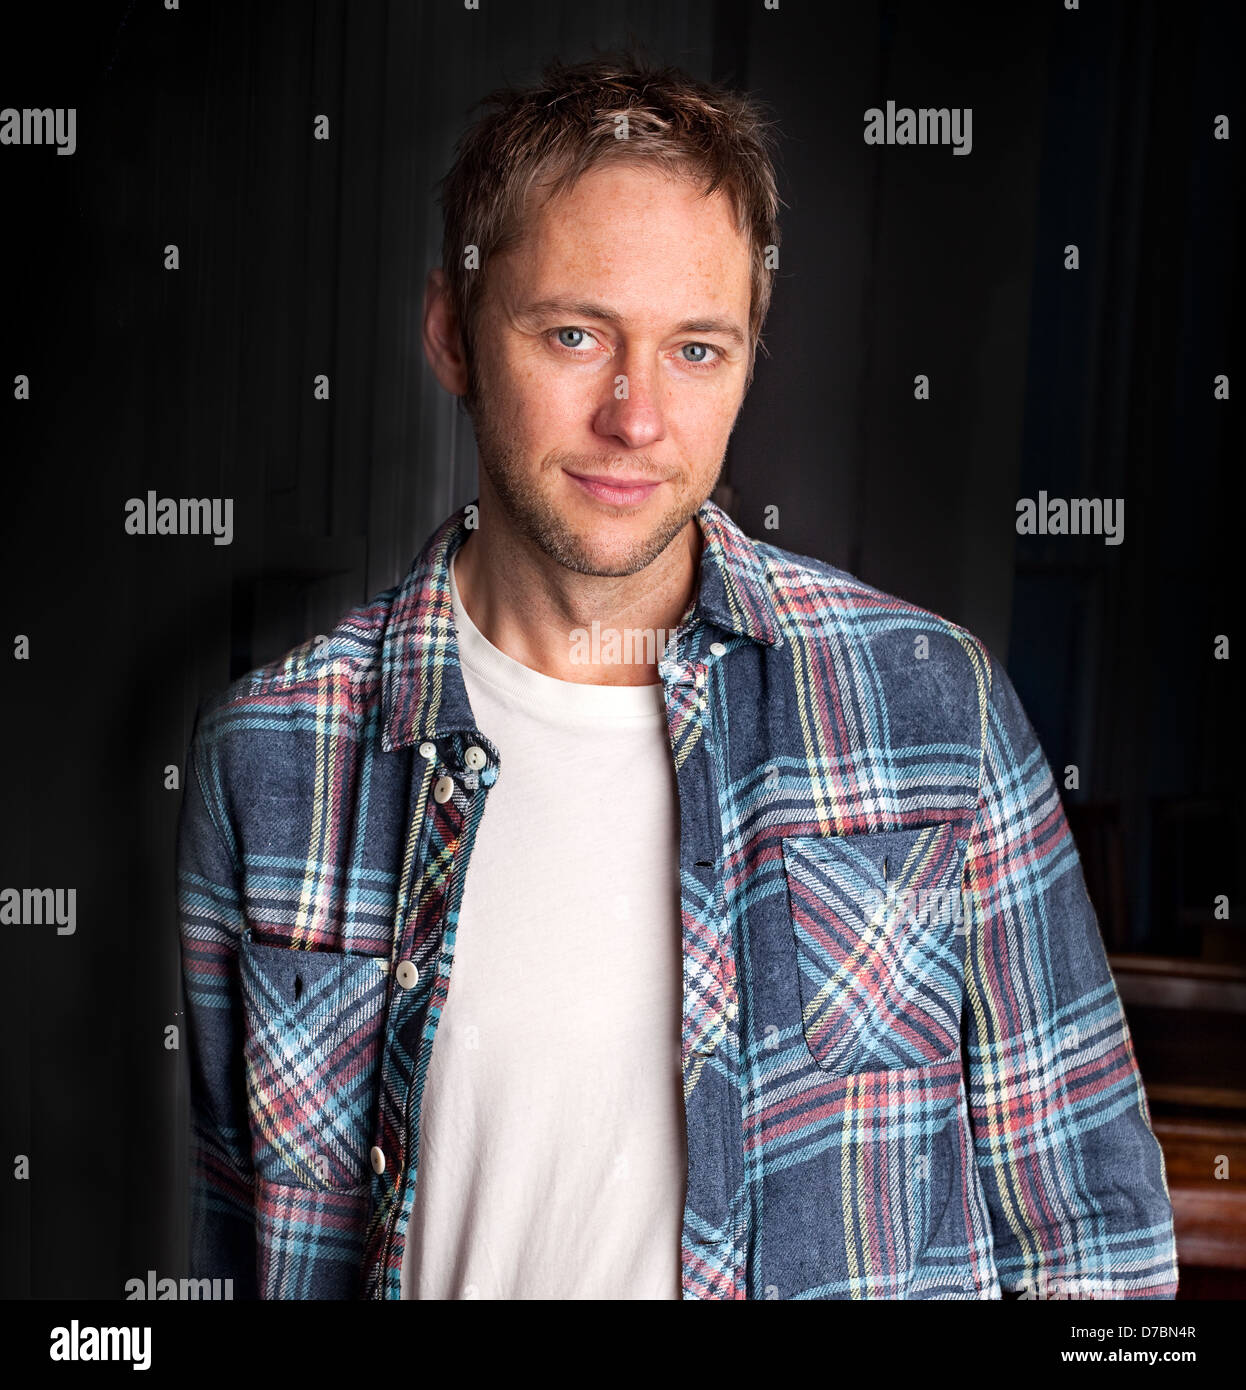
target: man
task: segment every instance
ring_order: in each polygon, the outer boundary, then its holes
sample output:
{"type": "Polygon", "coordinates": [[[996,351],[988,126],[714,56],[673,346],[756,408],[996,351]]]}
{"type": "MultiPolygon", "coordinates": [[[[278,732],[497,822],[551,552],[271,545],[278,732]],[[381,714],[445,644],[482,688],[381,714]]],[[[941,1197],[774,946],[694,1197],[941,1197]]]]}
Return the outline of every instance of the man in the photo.
{"type": "Polygon", "coordinates": [[[765,125],[751,102],[672,73],[602,59],[548,72],[538,89],[503,93],[465,139],[444,188],[444,266],[429,277],[423,342],[437,380],[470,409],[481,455],[480,498],[439,527],[402,583],[346,616],[332,634],[239,681],[200,713],[179,835],[182,927],[195,1120],[194,1267],[264,1297],[960,1298],[1174,1296],[1177,1275],[1167,1183],[1127,1029],[1052,776],[1002,666],[969,632],[827,565],[748,539],[710,499],[749,379],[767,306],[778,203],[765,125]]]}

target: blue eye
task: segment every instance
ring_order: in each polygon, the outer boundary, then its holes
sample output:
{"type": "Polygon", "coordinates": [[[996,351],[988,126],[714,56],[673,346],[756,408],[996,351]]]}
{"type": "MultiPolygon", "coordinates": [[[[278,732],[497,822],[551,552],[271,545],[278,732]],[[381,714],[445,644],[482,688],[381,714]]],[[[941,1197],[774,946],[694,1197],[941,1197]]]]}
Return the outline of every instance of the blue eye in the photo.
{"type": "Polygon", "coordinates": [[[685,360],[695,364],[703,364],[707,362],[707,354],[715,350],[707,344],[692,343],[683,345],[681,352],[686,353],[691,352],[701,355],[693,357],[685,356],[685,360]]]}
{"type": "Polygon", "coordinates": [[[580,346],[580,341],[570,342],[565,340],[564,335],[577,335],[581,341],[585,336],[585,331],[574,327],[557,329],[559,339],[563,346],[574,348],[580,346]]]}

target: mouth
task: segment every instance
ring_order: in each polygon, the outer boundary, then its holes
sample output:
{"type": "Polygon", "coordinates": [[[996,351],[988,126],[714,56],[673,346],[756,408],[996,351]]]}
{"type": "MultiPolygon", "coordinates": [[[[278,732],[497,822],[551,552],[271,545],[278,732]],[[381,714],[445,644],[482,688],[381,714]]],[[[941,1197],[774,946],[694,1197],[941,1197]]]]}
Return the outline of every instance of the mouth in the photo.
{"type": "Polygon", "coordinates": [[[573,480],[597,500],[618,506],[630,506],[643,502],[662,485],[662,480],[642,479],[623,479],[608,475],[583,475],[567,473],[573,480]]]}

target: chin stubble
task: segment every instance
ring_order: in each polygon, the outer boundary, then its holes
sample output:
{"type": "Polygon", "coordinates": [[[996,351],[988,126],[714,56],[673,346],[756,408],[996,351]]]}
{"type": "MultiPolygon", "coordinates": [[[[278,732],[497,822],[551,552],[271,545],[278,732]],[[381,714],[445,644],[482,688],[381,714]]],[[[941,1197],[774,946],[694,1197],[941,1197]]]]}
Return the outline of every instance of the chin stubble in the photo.
{"type": "MultiPolygon", "coordinates": [[[[525,477],[519,468],[511,468],[509,452],[490,438],[480,437],[480,462],[511,524],[550,558],[573,572],[600,577],[623,577],[639,572],[659,557],[684,528],[700,505],[675,504],[665,513],[648,536],[637,542],[626,555],[606,566],[592,556],[579,537],[553,507],[536,482],[525,477]]],[[[555,455],[544,465],[543,471],[560,468],[566,463],[577,461],[573,455],[555,455]]]]}

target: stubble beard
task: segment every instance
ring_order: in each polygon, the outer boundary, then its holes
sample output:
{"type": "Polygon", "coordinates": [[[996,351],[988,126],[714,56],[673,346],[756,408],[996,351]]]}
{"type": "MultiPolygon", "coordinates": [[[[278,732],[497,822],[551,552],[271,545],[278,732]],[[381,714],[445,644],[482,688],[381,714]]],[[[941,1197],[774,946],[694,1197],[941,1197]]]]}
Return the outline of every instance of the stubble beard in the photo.
{"type": "MultiPolygon", "coordinates": [[[[551,559],[575,573],[601,577],[625,577],[639,572],[655,561],[679,535],[705,499],[678,498],[674,500],[645,537],[633,543],[623,555],[604,561],[552,505],[538,480],[528,473],[522,451],[493,428],[490,413],[477,402],[474,417],[480,463],[510,524],[551,559]]],[[[588,471],[609,472],[599,459],[556,451],[542,462],[540,477],[570,465],[588,471]]],[[[642,471],[649,472],[649,460],[641,458],[642,471]]],[[[721,459],[714,481],[722,469],[721,459]]]]}

